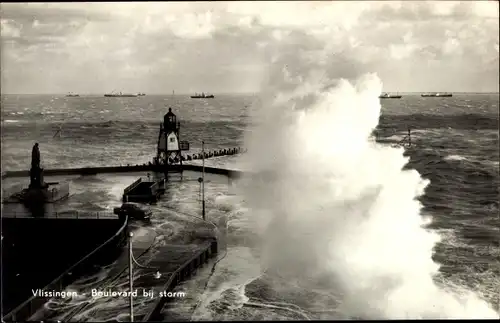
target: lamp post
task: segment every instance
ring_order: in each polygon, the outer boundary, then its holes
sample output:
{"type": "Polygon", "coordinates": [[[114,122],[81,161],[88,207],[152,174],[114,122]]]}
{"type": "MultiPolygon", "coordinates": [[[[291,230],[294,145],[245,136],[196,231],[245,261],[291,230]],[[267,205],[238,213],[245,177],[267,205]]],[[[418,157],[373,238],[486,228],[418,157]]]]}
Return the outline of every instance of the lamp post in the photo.
{"type": "Polygon", "coordinates": [[[133,234],[131,231],[129,234],[129,283],[130,291],[129,300],[130,318],[130,322],[134,322],[133,305],[133,298],[132,294],[133,288],[133,259],[132,242],[133,234]]]}
{"type": "Polygon", "coordinates": [[[134,322],[133,299],[133,263],[135,263],[138,268],[149,269],[153,269],[157,272],[153,275],[155,279],[159,279],[163,276],[162,275],[159,270],[161,269],[158,267],[150,267],[139,264],[135,258],[134,259],[133,253],[132,242],[133,234],[131,231],[129,234],[129,286],[130,290],[129,303],[130,318],[130,322],[134,322]]]}
{"type": "Polygon", "coordinates": [[[205,205],[205,191],[204,187],[205,179],[205,158],[204,145],[204,141],[202,141],[202,179],[201,183],[202,189],[202,214],[203,220],[206,220],[205,205]]]}

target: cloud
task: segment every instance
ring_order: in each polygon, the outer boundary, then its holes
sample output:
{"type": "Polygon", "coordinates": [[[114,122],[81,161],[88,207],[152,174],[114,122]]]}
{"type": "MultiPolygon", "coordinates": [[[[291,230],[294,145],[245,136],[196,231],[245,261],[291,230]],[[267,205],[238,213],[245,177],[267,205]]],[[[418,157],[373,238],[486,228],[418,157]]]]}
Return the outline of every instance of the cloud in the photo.
{"type": "Polygon", "coordinates": [[[19,27],[12,21],[8,19],[0,19],[1,27],[1,31],[2,39],[16,39],[20,37],[20,33],[21,31],[19,27]]]}
{"type": "Polygon", "coordinates": [[[403,91],[429,91],[431,87],[445,87],[438,90],[475,91],[479,88],[494,90],[499,87],[490,81],[471,83],[468,79],[479,79],[477,72],[490,75],[483,78],[491,81],[498,72],[487,65],[498,60],[498,4],[494,2],[468,2],[434,1],[420,2],[353,1],[349,2],[249,2],[97,3],[1,4],[2,88],[12,92],[64,92],[99,93],[116,89],[163,93],[175,88],[177,92],[208,91],[258,91],[274,56],[287,55],[292,64],[294,60],[315,58],[346,65],[336,67],[348,76],[354,73],[377,72],[384,80],[384,90],[403,91]],[[436,74],[453,74],[454,78],[442,79],[440,84],[433,83],[436,74]]]}

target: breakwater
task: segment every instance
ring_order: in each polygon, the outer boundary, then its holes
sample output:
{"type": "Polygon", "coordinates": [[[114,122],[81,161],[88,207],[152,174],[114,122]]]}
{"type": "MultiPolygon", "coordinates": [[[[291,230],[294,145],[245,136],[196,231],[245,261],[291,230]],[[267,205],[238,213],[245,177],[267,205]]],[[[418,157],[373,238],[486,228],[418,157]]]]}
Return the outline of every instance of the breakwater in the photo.
{"type": "Polygon", "coordinates": [[[246,152],[246,149],[238,147],[237,148],[225,149],[224,149],[209,151],[202,153],[203,152],[192,154],[187,154],[186,156],[182,156],[179,160],[179,158],[172,158],[169,160],[171,164],[175,164],[180,163],[181,159],[183,161],[199,160],[203,159],[203,154],[205,159],[216,157],[230,156],[246,152]]]}
{"type": "MultiPolygon", "coordinates": [[[[77,168],[66,168],[44,169],[44,175],[47,176],[72,175],[94,175],[104,173],[116,173],[139,172],[145,171],[158,172],[162,172],[161,166],[150,163],[148,164],[137,165],[117,166],[91,167],[77,168]]],[[[247,172],[222,168],[210,167],[205,167],[205,172],[207,173],[223,175],[227,176],[232,179],[241,177],[247,172]]],[[[198,165],[185,164],[181,165],[172,165],[168,168],[173,171],[189,171],[202,172],[203,167],[198,165]]],[[[5,171],[2,175],[2,179],[16,177],[25,177],[29,176],[29,170],[19,170],[17,171],[5,171]]]]}
{"type": "MultiPolygon", "coordinates": [[[[159,172],[163,171],[162,167],[154,164],[150,163],[144,164],[112,166],[92,167],[64,168],[44,169],[43,171],[45,176],[72,175],[93,175],[103,173],[116,173],[139,172],[146,171],[159,172]]],[[[205,159],[234,155],[245,152],[246,150],[239,147],[236,148],[215,150],[213,151],[204,152],[205,159]]],[[[235,178],[240,177],[243,173],[240,171],[210,167],[205,167],[205,172],[215,174],[225,175],[231,178],[235,178]]],[[[202,167],[197,165],[183,164],[181,165],[179,159],[172,159],[169,168],[172,171],[188,170],[195,171],[201,171],[202,167]]],[[[14,177],[29,177],[29,170],[18,170],[16,171],[6,171],[2,172],[2,179],[14,177]]],[[[203,159],[203,153],[196,153],[180,157],[182,161],[190,161],[203,159]]]]}

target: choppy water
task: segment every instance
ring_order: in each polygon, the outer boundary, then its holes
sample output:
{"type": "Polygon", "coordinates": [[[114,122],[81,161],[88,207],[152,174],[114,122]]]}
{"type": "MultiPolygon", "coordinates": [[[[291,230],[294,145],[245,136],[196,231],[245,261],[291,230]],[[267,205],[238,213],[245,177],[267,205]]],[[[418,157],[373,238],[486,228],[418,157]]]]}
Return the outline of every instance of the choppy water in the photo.
{"type": "MultiPolygon", "coordinates": [[[[433,258],[442,266],[437,281],[466,287],[477,292],[495,308],[498,301],[500,240],[500,222],[498,213],[499,161],[499,140],[498,95],[464,95],[447,98],[422,98],[418,96],[406,96],[400,100],[382,100],[383,109],[377,137],[397,142],[403,138],[407,127],[411,127],[414,147],[408,154],[412,159],[407,167],[417,169],[421,175],[432,182],[423,197],[424,213],[433,217],[432,228],[444,238],[437,246],[433,258]]],[[[167,106],[172,106],[182,123],[181,136],[191,143],[192,151],[199,151],[203,139],[210,150],[243,146],[243,138],[247,124],[260,122],[248,117],[252,104],[259,105],[258,99],[250,96],[219,96],[212,100],[193,100],[180,96],[151,96],[132,98],[29,96],[2,96],[2,170],[28,169],[32,144],[39,141],[44,168],[101,165],[134,164],[149,161],[154,154],[159,124],[167,106]],[[52,137],[60,127],[62,136],[52,137]]],[[[216,223],[228,221],[227,253],[214,269],[209,266],[179,288],[187,292],[187,298],[173,302],[168,311],[169,318],[188,319],[252,320],[267,319],[332,319],[345,317],[336,291],[323,288],[320,281],[291,280],[285,275],[262,273],[258,237],[253,226],[248,223],[248,205],[237,187],[228,189],[226,181],[215,178],[207,186],[209,215],[216,223]]],[[[201,226],[193,216],[199,213],[199,187],[197,181],[187,181],[175,185],[167,199],[157,205],[153,229],[158,237],[183,236],[184,231],[201,226]]],[[[93,177],[76,177],[71,180],[73,195],[71,201],[62,207],[67,209],[109,210],[118,205],[122,190],[134,180],[134,176],[100,176],[93,177]]],[[[77,318],[83,320],[128,320],[124,304],[119,305],[116,300],[93,304],[77,318]]],[[[244,168],[237,157],[222,157],[207,161],[211,165],[244,168]]],[[[4,185],[17,182],[9,180],[4,185]]]]}

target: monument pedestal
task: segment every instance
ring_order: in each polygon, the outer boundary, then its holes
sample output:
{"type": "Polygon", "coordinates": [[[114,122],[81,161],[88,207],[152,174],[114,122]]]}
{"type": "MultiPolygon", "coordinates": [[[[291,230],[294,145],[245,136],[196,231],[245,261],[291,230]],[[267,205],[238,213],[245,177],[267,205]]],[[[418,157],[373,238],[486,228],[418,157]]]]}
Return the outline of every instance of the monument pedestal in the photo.
{"type": "Polygon", "coordinates": [[[30,182],[29,189],[42,189],[47,187],[47,183],[46,185],[43,178],[43,169],[38,167],[32,167],[30,170],[30,182]]]}

